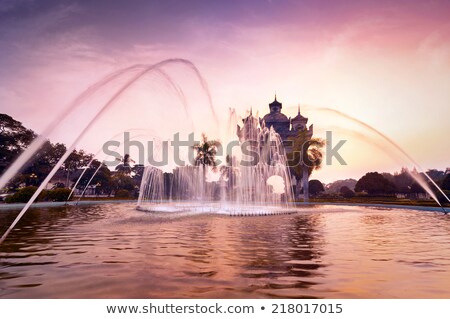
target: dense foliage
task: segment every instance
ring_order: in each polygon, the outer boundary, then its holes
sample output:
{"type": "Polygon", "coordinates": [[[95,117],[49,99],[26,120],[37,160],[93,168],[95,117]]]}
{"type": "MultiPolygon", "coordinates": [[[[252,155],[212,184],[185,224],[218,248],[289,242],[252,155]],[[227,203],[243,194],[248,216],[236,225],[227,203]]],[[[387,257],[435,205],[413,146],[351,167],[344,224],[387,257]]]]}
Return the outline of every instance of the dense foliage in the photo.
{"type": "Polygon", "coordinates": [[[124,189],[123,189],[121,190],[120,190],[115,193],[115,197],[118,198],[130,198],[131,196],[129,191],[124,189]]]}
{"type": "Polygon", "coordinates": [[[324,191],[324,187],[322,183],[318,180],[314,179],[309,181],[309,193],[314,196],[316,196],[320,193],[324,191]]]}
{"type": "MultiPolygon", "coordinates": [[[[57,188],[52,190],[45,190],[40,193],[36,201],[51,201],[62,202],[67,200],[71,190],[67,188],[57,188]]],[[[37,187],[33,186],[29,186],[22,188],[15,193],[5,198],[5,202],[10,203],[24,203],[28,202],[37,189],[37,187]]]]}
{"type": "Polygon", "coordinates": [[[395,192],[396,188],[394,184],[387,179],[382,175],[377,172],[371,172],[364,175],[357,183],[355,187],[355,192],[366,192],[370,195],[380,195],[391,194],[395,192]]]}
{"type": "Polygon", "coordinates": [[[17,192],[14,194],[7,197],[6,196],[5,202],[10,203],[15,203],[19,202],[24,203],[28,202],[37,189],[37,187],[33,186],[29,186],[21,189],[17,192]]]}
{"type": "Polygon", "coordinates": [[[353,192],[349,187],[345,186],[342,186],[340,189],[340,194],[345,198],[351,198],[355,196],[354,190],[353,192]]]}
{"type": "MultiPolygon", "coordinates": [[[[89,194],[122,197],[137,197],[144,170],[144,165],[140,164],[131,165],[135,162],[126,153],[114,171],[82,150],[73,150],[58,172],[59,178],[52,182],[53,190],[44,190],[37,200],[60,201],[66,200],[70,190],[76,183],[83,170],[87,170],[77,183],[77,189],[83,191],[89,183],[94,190],[89,194]]],[[[310,195],[323,196],[322,193],[349,198],[367,193],[369,195],[390,195],[395,192],[414,196],[425,191],[416,181],[413,177],[418,177],[425,181],[441,200],[446,200],[443,194],[428,180],[427,175],[448,194],[450,190],[450,170],[442,171],[435,169],[431,169],[423,173],[402,168],[400,172],[394,174],[373,172],[366,174],[357,181],[353,179],[340,180],[324,186],[319,180],[312,180],[308,182],[310,195]]],[[[50,171],[68,149],[63,143],[52,143],[47,140],[22,170],[8,185],[8,191],[16,193],[6,198],[7,202],[27,202],[50,171]]],[[[38,134],[23,126],[22,123],[5,114],[0,114],[0,175],[29,145],[38,134]]],[[[297,135],[288,141],[293,145],[291,153],[287,155],[293,176],[297,179],[298,188],[295,193],[300,192],[300,181],[304,172],[311,174],[312,171],[320,168],[323,156],[322,149],[324,142],[319,139],[309,139],[305,131],[299,131],[297,135]],[[301,159],[307,155],[312,165],[305,168],[301,159]]],[[[216,157],[219,143],[203,135],[202,142],[193,146],[196,154],[195,164],[203,167],[206,175],[206,166],[216,170],[216,157]]],[[[220,173],[232,188],[238,173],[233,170],[229,162],[234,159],[227,157],[227,166],[220,167],[220,173]]],[[[165,178],[165,183],[170,183],[170,173],[165,178]]]]}
{"type": "MultiPolygon", "coordinates": [[[[133,161],[127,153],[114,172],[83,150],[73,150],[56,174],[59,178],[52,182],[54,190],[50,191],[46,190],[40,195],[38,199],[55,201],[66,200],[69,193],[68,188],[73,187],[84,169],[87,170],[77,185],[77,189],[82,190],[88,185],[95,185],[95,194],[111,195],[115,192],[122,189],[129,191],[132,196],[136,196],[143,174],[143,165],[130,165],[133,161]]],[[[33,156],[18,175],[8,183],[8,191],[17,191],[16,196],[10,196],[9,201],[18,202],[28,201],[33,192],[31,186],[36,187],[40,185],[66,151],[67,147],[61,143],[54,144],[47,140],[33,156]]],[[[31,130],[26,128],[7,114],[0,114],[0,175],[4,172],[12,163],[30,144],[38,135],[31,130]]]]}

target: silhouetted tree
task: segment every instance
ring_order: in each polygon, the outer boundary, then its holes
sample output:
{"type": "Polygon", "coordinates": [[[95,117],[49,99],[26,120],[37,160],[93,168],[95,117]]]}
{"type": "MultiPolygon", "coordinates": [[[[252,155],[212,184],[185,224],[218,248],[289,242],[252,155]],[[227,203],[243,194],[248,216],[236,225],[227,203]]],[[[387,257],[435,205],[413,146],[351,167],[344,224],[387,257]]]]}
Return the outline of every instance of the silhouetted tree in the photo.
{"type": "Polygon", "coordinates": [[[66,160],[62,165],[62,169],[66,171],[67,175],[66,187],[71,187],[69,184],[69,177],[70,175],[78,170],[87,166],[93,157],[93,155],[91,154],[87,154],[82,150],[76,151],[78,150],[73,150],[66,160]]]}
{"type": "Polygon", "coordinates": [[[66,151],[65,145],[60,143],[53,144],[49,141],[45,141],[44,143],[32,157],[21,172],[26,175],[31,175],[36,176],[33,185],[37,185],[43,182],[45,178],[50,172],[54,165],[56,164],[66,151]]]}
{"type": "Polygon", "coordinates": [[[4,171],[22,151],[28,147],[28,146],[37,135],[31,130],[24,127],[21,122],[17,121],[10,116],[6,114],[0,114],[0,176],[4,171]]]}
{"type": "Polygon", "coordinates": [[[323,185],[320,181],[315,179],[316,180],[310,180],[309,183],[309,191],[311,195],[315,196],[319,194],[319,193],[324,191],[324,189],[323,185]]]}
{"type": "MultiPolygon", "coordinates": [[[[90,185],[97,185],[97,189],[105,193],[110,194],[114,188],[115,184],[114,186],[112,179],[111,172],[104,164],[97,160],[93,160],[90,166],[80,180],[79,184],[77,186],[78,189],[84,189],[91,178],[96,171],[98,171],[90,183],[90,185]],[[101,164],[101,167],[97,170],[97,169],[101,164]]],[[[77,178],[73,180],[75,182],[77,178]]]]}
{"type": "Polygon", "coordinates": [[[346,186],[342,186],[340,190],[340,194],[345,198],[351,198],[355,196],[355,194],[350,188],[346,186]]]}
{"type": "Polygon", "coordinates": [[[364,175],[357,183],[355,187],[355,191],[358,192],[364,191],[371,195],[375,195],[390,194],[396,191],[395,185],[388,180],[377,172],[371,172],[364,175]]]}
{"type": "Polygon", "coordinates": [[[218,141],[213,140],[209,140],[205,134],[202,134],[202,142],[196,144],[192,147],[196,151],[195,164],[197,166],[202,166],[203,170],[204,180],[206,179],[206,167],[209,166],[214,170],[218,169],[217,168],[216,158],[217,150],[220,144],[218,141]]]}
{"type": "Polygon", "coordinates": [[[444,171],[442,171],[435,169],[430,169],[426,171],[427,175],[434,181],[436,182],[440,182],[445,176],[445,175],[444,171]]]}
{"type": "Polygon", "coordinates": [[[116,174],[112,176],[111,182],[114,190],[120,190],[124,189],[129,191],[133,191],[135,188],[135,184],[133,180],[130,176],[122,174],[116,174]]]}
{"type": "Polygon", "coordinates": [[[351,190],[353,190],[357,182],[357,180],[353,179],[346,179],[344,180],[338,180],[326,185],[326,191],[330,192],[331,193],[339,193],[341,188],[344,186],[348,187],[351,190]]]}
{"type": "Polygon", "coordinates": [[[144,165],[140,164],[135,164],[131,170],[132,172],[133,178],[138,186],[139,185],[142,184],[141,183],[145,168],[144,165]]]}
{"type": "MultiPolygon", "coordinates": [[[[304,178],[309,178],[312,172],[321,168],[323,155],[321,149],[325,144],[323,140],[316,138],[309,138],[306,130],[299,130],[296,136],[289,138],[288,140],[292,145],[292,151],[287,155],[290,168],[297,181],[295,193],[297,198],[299,196],[302,183],[300,181],[304,178]]],[[[306,184],[304,180],[304,185],[306,184]]]]}
{"type": "Polygon", "coordinates": [[[446,190],[450,190],[450,174],[447,174],[444,179],[442,183],[442,188],[446,190]]]}
{"type": "Polygon", "coordinates": [[[395,173],[394,176],[394,183],[398,191],[404,193],[409,193],[411,189],[411,186],[414,180],[409,171],[407,168],[402,168],[400,172],[401,173],[395,173]]]}
{"type": "Polygon", "coordinates": [[[129,154],[125,154],[123,158],[117,160],[121,160],[122,163],[117,166],[115,170],[120,173],[128,176],[131,175],[132,170],[131,163],[132,161],[134,164],[134,160],[132,160],[129,154]]]}
{"type": "Polygon", "coordinates": [[[417,182],[413,182],[410,188],[411,193],[416,193],[414,194],[422,193],[426,193],[426,192],[422,186],[418,183],[417,182]]]}
{"type": "Polygon", "coordinates": [[[385,172],[380,174],[382,175],[382,176],[386,178],[389,182],[394,183],[394,175],[390,174],[392,173],[385,172]]]}

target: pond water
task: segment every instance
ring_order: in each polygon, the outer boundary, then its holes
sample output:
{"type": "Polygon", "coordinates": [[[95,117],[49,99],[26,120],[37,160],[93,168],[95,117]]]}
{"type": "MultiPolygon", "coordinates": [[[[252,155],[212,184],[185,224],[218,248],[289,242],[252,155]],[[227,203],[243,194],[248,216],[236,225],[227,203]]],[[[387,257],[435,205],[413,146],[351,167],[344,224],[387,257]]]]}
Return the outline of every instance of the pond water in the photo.
{"type": "MultiPolygon", "coordinates": [[[[148,213],[135,210],[133,204],[104,204],[99,205],[72,207],[35,208],[27,213],[0,248],[0,298],[450,298],[450,217],[435,212],[400,209],[382,209],[359,207],[317,206],[313,208],[299,208],[297,213],[288,215],[249,217],[234,217],[206,214],[188,216],[148,213]]],[[[19,211],[0,211],[0,231],[4,231],[19,211]]]]}

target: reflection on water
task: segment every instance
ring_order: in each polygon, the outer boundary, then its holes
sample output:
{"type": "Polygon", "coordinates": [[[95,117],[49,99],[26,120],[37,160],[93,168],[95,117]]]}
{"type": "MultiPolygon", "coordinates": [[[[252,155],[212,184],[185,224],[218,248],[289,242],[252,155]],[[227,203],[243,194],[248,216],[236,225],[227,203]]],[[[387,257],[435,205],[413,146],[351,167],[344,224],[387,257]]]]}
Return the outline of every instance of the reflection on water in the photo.
{"type": "MultiPolygon", "coordinates": [[[[314,209],[302,209],[296,214],[290,215],[255,217],[235,217],[204,215],[167,219],[158,215],[136,211],[128,204],[53,208],[30,210],[0,248],[0,296],[6,298],[257,298],[450,298],[450,218],[439,214],[406,210],[383,210],[349,207],[318,207],[314,209]]],[[[18,212],[1,211],[0,216],[0,230],[7,226],[18,212]]]]}

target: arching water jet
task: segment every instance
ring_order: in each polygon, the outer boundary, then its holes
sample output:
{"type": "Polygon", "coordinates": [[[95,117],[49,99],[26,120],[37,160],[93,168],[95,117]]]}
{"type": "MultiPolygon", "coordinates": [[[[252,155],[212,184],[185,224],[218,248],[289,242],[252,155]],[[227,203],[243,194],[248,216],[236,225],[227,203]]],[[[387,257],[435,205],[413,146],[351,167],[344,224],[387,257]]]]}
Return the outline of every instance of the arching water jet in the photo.
{"type": "MultiPolygon", "coordinates": [[[[62,120],[67,118],[72,111],[77,108],[93,94],[107,84],[126,74],[131,71],[136,71],[137,73],[116,91],[108,101],[102,106],[77,135],[66,151],[41,184],[0,239],[1,245],[8,235],[39,195],[51,179],[75,148],[80,141],[106,111],[135,83],[148,74],[155,71],[159,74],[162,67],[172,64],[179,64],[188,67],[198,79],[201,86],[208,99],[209,107],[214,121],[218,124],[217,116],[213,106],[211,96],[207,84],[194,64],[188,60],[180,59],[168,59],[152,65],[136,65],[114,72],[90,87],[82,93],[70,104],[66,108],[62,114],[55,119],[44,131],[42,135],[37,137],[23,153],[19,157],[5,172],[0,178],[0,188],[4,187],[19,171],[30,159],[44,143],[48,135],[57,128],[62,120]]],[[[168,77],[164,77],[166,81],[168,77]]]]}
{"type": "MultiPolygon", "coordinates": [[[[322,112],[329,113],[333,114],[357,124],[374,133],[392,146],[404,156],[416,167],[423,172],[423,173],[428,179],[444,197],[450,204],[450,199],[436,183],[421,167],[413,158],[396,143],[390,138],[375,128],[371,126],[363,121],[353,117],[345,113],[331,108],[323,107],[316,107],[308,105],[307,106],[310,110],[322,112]]],[[[420,175],[410,174],[414,179],[435,201],[442,209],[445,213],[445,210],[442,205],[439,201],[437,197],[426,182],[422,179],[420,175]]]]}

